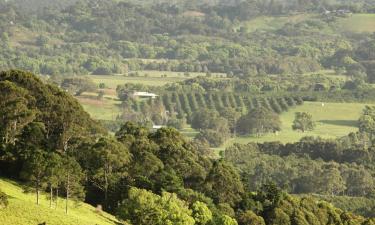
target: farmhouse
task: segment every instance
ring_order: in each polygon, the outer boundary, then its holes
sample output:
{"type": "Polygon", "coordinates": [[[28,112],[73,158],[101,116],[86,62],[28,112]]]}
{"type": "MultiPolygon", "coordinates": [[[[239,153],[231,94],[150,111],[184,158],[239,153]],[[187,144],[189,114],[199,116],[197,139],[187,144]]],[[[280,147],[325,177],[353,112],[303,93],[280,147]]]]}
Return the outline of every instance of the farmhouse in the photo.
{"type": "Polygon", "coordinates": [[[133,95],[133,97],[148,98],[156,99],[155,98],[159,96],[153,93],[145,92],[134,92],[133,95]]]}

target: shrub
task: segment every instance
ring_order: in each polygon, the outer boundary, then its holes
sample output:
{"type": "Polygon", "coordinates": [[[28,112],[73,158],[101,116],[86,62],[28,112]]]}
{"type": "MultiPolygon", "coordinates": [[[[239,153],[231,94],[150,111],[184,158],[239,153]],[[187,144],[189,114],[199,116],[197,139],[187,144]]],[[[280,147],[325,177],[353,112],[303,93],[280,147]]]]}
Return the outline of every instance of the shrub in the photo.
{"type": "Polygon", "coordinates": [[[8,197],[5,193],[0,190],[0,208],[5,208],[7,207],[9,202],[8,201],[8,197]]]}

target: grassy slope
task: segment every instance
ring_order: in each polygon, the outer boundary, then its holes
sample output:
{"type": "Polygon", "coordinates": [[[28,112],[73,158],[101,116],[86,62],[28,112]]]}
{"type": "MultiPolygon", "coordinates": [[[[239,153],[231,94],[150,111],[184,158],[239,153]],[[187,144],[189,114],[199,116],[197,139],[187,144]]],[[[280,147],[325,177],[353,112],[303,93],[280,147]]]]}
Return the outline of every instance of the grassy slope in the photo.
{"type": "Polygon", "coordinates": [[[57,209],[49,209],[49,200],[47,200],[47,195],[41,195],[41,205],[36,205],[35,194],[29,193],[31,194],[24,193],[24,191],[20,185],[14,182],[0,178],[0,189],[9,196],[9,206],[5,209],[0,209],[0,224],[9,225],[34,225],[45,222],[49,225],[112,225],[116,224],[116,219],[111,215],[104,213],[100,214],[96,212],[94,207],[84,203],[74,203],[73,201],[69,202],[70,207],[68,216],[64,212],[65,203],[63,199],[59,199],[57,209]]]}
{"type": "Polygon", "coordinates": [[[94,98],[96,97],[89,96],[85,94],[79,97],[77,97],[78,100],[86,111],[90,114],[92,118],[100,120],[115,120],[118,115],[121,114],[121,110],[120,106],[121,102],[117,100],[113,99],[116,96],[109,95],[105,95],[104,99],[100,100],[94,98]]]}
{"type": "MultiPolygon", "coordinates": [[[[204,76],[207,74],[203,73],[191,72],[187,77],[184,73],[180,72],[162,71],[138,71],[139,76],[135,77],[116,75],[111,76],[105,75],[90,75],[96,84],[105,83],[108,88],[116,89],[117,85],[128,83],[139,83],[144,85],[161,86],[169,83],[173,83],[178,82],[194,77],[200,76],[204,76]],[[168,77],[160,77],[165,74],[168,77]]],[[[226,74],[217,73],[213,73],[212,76],[215,77],[224,77],[226,74]]]]}
{"type": "Polygon", "coordinates": [[[358,103],[325,103],[323,108],[321,102],[305,102],[304,105],[293,108],[281,115],[282,127],[282,131],[277,134],[279,135],[270,134],[260,137],[239,137],[232,139],[226,143],[226,146],[236,143],[260,142],[273,141],[280,141],[284,143],[297,141],[305,136],[320,136],[324,138],[334,138],[344,136],[351,132],[355,131],[358,129],[356,125],[361,112],[366,104],[358,103]],[[316,130],[304,133],[296,131],[293,131],[291,127],[294,117],[295,112],[308,112],[313,115],[313,120],[316,121],[316,130]]]}
{"type": "MultiPolygon", "coordinates": [[[[276,30],[282,28],[285,24],[290,23],[296,23],[304,21],[314,17],[319,17],[319,14],[296,14],[298,15],[282,16],[278,17],[266,16],[261,16],[243,23],[240,25],[247,28],[248,32],[253,32],[257,30],[262,30],[266,31],[271,30],[276,30]]],[[[336,22],[333,24],[333,28],[341,32],[352,32],[356,33],[367,32],[375,32],[375,14],[354,14],[346,18],[342,18],[338,17],[336,22]]]]}
{"type": "Polygon", "coordinates": [[[315,14],[297,14],[299,15],[283,16],[276,17],[270,16],[260,16],[251,20],[245,22],[240,25],[246,27],[247,31],[249,32],[253,32],[257,30],[276,30],[282,28],[285,24],[290,23],[296,23],[301,22],[310,18],[315,14]]]}
{"type": "Polygon", "coordinates": [[[375,14],[353,14],[351,17],[338,19],[337,26],[340,30],[348,32],[353,32],[357,33],[362,32],[375,32],[375,14]]]}

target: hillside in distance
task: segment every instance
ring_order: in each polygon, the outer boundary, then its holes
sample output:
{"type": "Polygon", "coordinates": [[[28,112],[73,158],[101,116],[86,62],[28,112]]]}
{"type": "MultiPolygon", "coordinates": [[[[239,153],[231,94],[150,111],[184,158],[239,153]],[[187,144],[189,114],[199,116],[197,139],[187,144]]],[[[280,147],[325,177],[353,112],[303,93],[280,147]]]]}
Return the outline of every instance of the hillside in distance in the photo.
{"type": "Polygon", "coordinates": [[[231,77],[247,78],[253,76],[262,76],[266,74],[289,75],[296,75],[328,69],[342,68],[348,71],[348,75],[367,74],[371,66],[367,63],[370,59],[360,49],[370,45],[369,35],[362,32],[373,32],[372,1],[353,4],[343,2],[327,5],[330,13],[325,14],[321,6],[313,1],[288,2],[284,1],[236,1],[231,5],[219,4],[207,5],[191,2],[185,5],[173,4],[148,4],[144,5],[126,1],[79,1],[57,9],[47,9],[31,13],[27,13],[20,9],[21,4],[1,3],[2,18],[0,23],[1,43],[4,50],[0,53],[1,69],[19,68],[40,74],[56,75],[119,74],[127,75],[137,71],[148,70],[185,72],[224,73],[231,77]],[[347,51],[353,61],[335,58],[341,50],[347,51]],[[348,67],[353,63],[361,70],[357,73],[348,67]],[[340,8],[346,8],[345,14],[341,15],[340,8]]]}

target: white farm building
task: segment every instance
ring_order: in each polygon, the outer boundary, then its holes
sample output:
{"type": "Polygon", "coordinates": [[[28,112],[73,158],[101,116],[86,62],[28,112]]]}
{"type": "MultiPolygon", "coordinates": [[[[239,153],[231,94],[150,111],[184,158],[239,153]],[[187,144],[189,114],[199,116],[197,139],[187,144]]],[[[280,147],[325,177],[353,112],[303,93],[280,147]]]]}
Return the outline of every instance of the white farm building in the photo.
{"type": "Polygon", "coordinates": [[[145,92],[134,92],[133,95],[133,97],[148,98],[156,99],[155,98],[159,96],[153,93],[145,92]]]}

